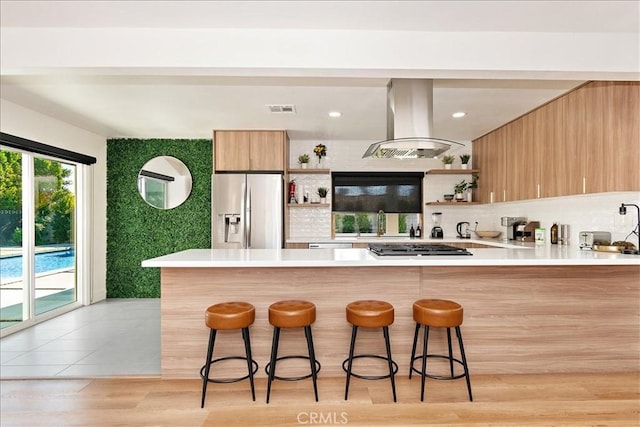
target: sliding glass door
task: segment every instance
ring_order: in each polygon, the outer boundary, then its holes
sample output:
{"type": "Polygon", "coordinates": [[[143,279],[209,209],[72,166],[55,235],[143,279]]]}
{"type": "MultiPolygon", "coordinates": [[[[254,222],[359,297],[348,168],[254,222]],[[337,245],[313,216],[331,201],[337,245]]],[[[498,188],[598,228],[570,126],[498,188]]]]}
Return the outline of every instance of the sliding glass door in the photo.
{"type": "Polygon", "coordinates": [[[0,150],[0,328],[11,326],[24,321],[23,308],[29,306],[24,304],[25,300],[23,273],[23,257],[22,222],[23,197],[22,192],[22,168],[23,155],[19,152],[0,150]]]}
{"type": "Polygon", "coordinates": [[[76,166],[52,160],[34,157],[34,192],[35,270],[35,283],[34,292],[35,316],[77,301],[76,283],[75,240],[75,207],[76,193],[75,188],[76,166]]]}
{"type": "Polygon", "coordinates": [[[40,315],[77,301],[76,248],[76,195],[77,167],[73,164],[31,154],[2,149],[0,155],[0,237],[0,327],[6,327],[35,318],[40,315]]]}

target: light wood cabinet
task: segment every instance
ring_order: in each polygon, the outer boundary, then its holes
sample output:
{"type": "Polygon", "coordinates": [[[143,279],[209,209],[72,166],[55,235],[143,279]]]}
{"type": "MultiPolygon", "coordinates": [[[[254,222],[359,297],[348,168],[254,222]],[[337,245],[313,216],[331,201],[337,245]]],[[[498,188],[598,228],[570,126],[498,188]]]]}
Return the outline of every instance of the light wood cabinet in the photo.
{"type": "MultiPolygon", "coordinates": [[[[586,90],[576,90],[567,94],[564,100],[565,104],[563,117],[564,125],[564,142],[561,157],[564,161],[562,165],[562,168],[567,178],[565,185],[566,194],[581,194],[585,191],[583,179],[588,171],[585,169],[587,152],[586,147],[588,128],[593,119],[588,120],[587,116],[586,99],[587,99],[586,90]]],[[[601,154],[596,149],[595,144],[589,144],[594,157],[601,158],[601,154]]]]}
{"type": "MultiPolygon", "coordinates": [[[[486,136],[473,141],[472,151],[473,149],[473,160],[474,166],[481,170],[485,171],[489,170],[488,161],[488,140],[486,136]]],[[[490,185],[489,185],[487,177],[482,177],[478,182],[478,187],[475,191],[474,198],[481,203],[490,203],[489,190],[490,185]]]]}
{"type": "Polygon", "coordinates": [[[483,172],[478,191],[480,201],[484,203],[542,198],[587,193],[640,190],[640,127],[637,122],[640,115],[640,82],[590,82],[473,141],[473,152],[474,162],[483,172]]]}
{"type": "Polygon", "coordinates": [[[464,242],[460,241],[462,242],[448,242],[444,243],[445,245],[459,248],[463,248],[467,249],[472,248],[490,248],[493,246],[478,243],[470,242],[464,242]]]}
{"type": "Polygon", "coordinates": [[[288,242],[285,244],[285,248],[290,249],[307,249],[309,248],[309,244],[308,242],[300,243],[296,243],[288,242]]]}
{"type": "Polygon", "coordinates": [[[493,134],[493,141],[489,142],[495,147],[490,152],[491,154],[493,165],[490,169],[489,174],[495,201],[507,201],[507,195],[506,165],[509,160],[507,156],[507,128],[500,128],[493,134]]]}
{"type": "Polygon", "coordinates": [[[523,198],[522,191],[526,186],[523,182],[526,177],[530,175],[530,165],[525,159],[525,155],[523,148],[524,120],[518,119],[509,127],[505,129],[505,137],[503,153],[504,153],[504,173],[502,177],[504,181],[504,192],[502,195],[502,200],[518,200],[523,198]]]}
{"type": "Polygon", "coordinates": [[[594,193],[606,191],[604,181],[606,172],[604,169],[605,162],[604,161],[605,151],[604,138],[605,128],[604,124],[606,89],[607,84],[600,82],[595,82],[579,90],[585,94],[583,101],[586,112],[586,118],[585,139],[582,143],[584,147],[580,161],[581,161],[579,178],[584,180],[583,189],[580,193],[594,193]]]}
{"type": "Polygon", "coordinates": [[[635,191],[640,189],[640,82],[615,82],[607,86],[605,93],[604,131],[602,164],[603,170],[611,171],[611,173],[603,176],[601,184],[603,191],[635,191]]]}
{"type": "Polygon", "coordinates": [[[287,141],[288,137],[285,131],[214,131],[214,165],[216,171],[284,171],[285,167],[287,141]]]}

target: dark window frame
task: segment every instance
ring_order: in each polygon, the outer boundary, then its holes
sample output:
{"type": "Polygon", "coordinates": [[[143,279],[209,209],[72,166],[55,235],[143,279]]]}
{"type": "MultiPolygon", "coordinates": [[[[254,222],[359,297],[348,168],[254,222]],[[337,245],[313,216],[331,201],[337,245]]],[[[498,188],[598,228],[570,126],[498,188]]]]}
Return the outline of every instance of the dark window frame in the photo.
{"type": "Polygon", "coordinates": [[[9,134],[0,131],[0,145],[33,153],[44,155],[87,165],[91,165],[96,163],[96,158],[94,157],[75,152],[46,144],[9,134]]]}

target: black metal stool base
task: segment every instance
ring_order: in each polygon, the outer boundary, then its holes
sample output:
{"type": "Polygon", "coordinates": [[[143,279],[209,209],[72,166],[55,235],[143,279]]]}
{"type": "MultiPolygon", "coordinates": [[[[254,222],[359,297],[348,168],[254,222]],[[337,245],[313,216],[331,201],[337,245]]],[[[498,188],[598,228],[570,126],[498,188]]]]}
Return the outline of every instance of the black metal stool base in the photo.
{"type": "Polygon", "coordinates": [[[342,366],[343,370],[346,372],[345,391],[345,400],[348,400],[350,381],[352,376],[362,379],[369,380],[376,380],[389,378],[391,383],[393,397],[393,401],[397,402],[395,382],[395,375],[398,370],[398,365],[392,358],[388,326],[383,326],[382,329],[386,350],[387,357],[373,354],[364,354],[354,355],[358,326],[352,324],[352,335],[348,358],[343,361],[342,366]],[[389,373],[382,375],[367,375],[357,374],[352,371],[353,364],[353,360],[359,358],[375,358],[387,361],[389,373]],[[345,363],[348,366],[345,368],[345,363]]]}
{"type": "MultiPolygon", "coordinates": [[[[303,376],[294,377],[290,376],[291,377],[286,377],[278,376],[274,374],[273,379],[284,381],[297,381],[306,379],[314,377],[312,372],[308,374],[303,376]]],[[[302,359],[310,361],[310,357],[301,355],[287,355],[289,356],[284,356],[276,358],[276,362],[287,359],[302,359]]],[[[317,360],[315,360],[316,370],[316,374],[320,373],[321,367],[321,363],[317,360]]],[[[265,373],[270,376],[270,367],[271,363],[268,363],[265,367],[265,373]]]]}
{"type": "Polygon", "coordinates": [[[213,360],[215,340],[217,333],[217,329],[210,329],[209,339],[205,363],[200,371],[200,376],[203,381],[201,401],[201,408],[204,408],[206,396],[207,388],[208,383],[231,383],[249,379],[252,398],[255,402],[255,394],[254,375],[258,369],[258,364],[252,357],[249,327],[244,327],[241,331],[245,349],[245,356],[230,356],[214,359],[213,360]],[[247,366],[247,375],[242,377],[225,379],[210,378],[210,374],[211,366],[216,363],[226,360],[244,360],[247,366]]]}
{"type": "MultiPolygon", "coordinates": [[[[382,375],[363,375],[354,373],[352,369],[350,375],[354,377],[366,380],[378,380],[390,378],[392,374],[391,373],[382,375]]],[[[388,358],[383,356],[371,354],[363,354],[359,355],[353,356],[353,360],[360,358],[374,358],[383,360],[388,362],[388,358]]],[[[348,373],[348,370],[346,366],[349,361],[349,357],[342,362],[342,368],[345,373],[348,373]]],[[[398,369],[398,365],[395,361],[391,360],[391,363],[393,367],[393,376],[397,373],[398,369]]]]}
{"type": "Polygon", "coordinates": [[[468,365],[466,359],[461,331],[459,326],[453,327],[455,331],[461,357],[461,359],[454,358],[453,354],[451,334],[451,327],[446,328],[448,349],[448,355],[428,354],[428,343],[430,326],[416,323],[409,370],[409,379],[411,379],[413,371],[421,376],[421,401],[424,401],[425,383],[425,378],[430,378],[438,380],[452,380],[465,378],[470,402],[473,400],[468,365]],[[449,362],[450,376],[427,374],[427,360],[431,358],[445,359],[449,362]],[[422,326],[423,332],[423,343],[422,354],[416,357],[416,354],[419,331],[422,326]],[[454,362],[463,367],[463,373],[456,375],[454,373],[454,362]],[[422,364],[421,369],[414,368],[414,362],[420,360],[422,364]]]}
{"type": "MultiPolygon", "coordinates": [[[[244,376],[236,378],[224,379],[207,378],[207,381],[211,383],[231,383],[238,382],[244,380],[249,379],[250,375],[248,374],[244,376]]],[[[229,356],[220,358],[210,361],[209,365],[212,365],[218,362],[229,360],[247,360],[247,357],[237,356],[229,356]]],[[[258,363],[252,359],[251,362],[253,367],[252,374],[255,375],[258,370],[258,363]]],[[[200,374],[201,379],[206,379],[204,374],[207,366],[207,363],[201,367],[200,374]]]]}
{"type": "Polygon", "coordinates": [[[303,327],[307,345],[308,352],[308,356],[298,355],[277,356],[279,343],[280,332],[281,328],[276,326],[274,328],[271,352],[270,361],[265,367],[265,371],[268,379],[267,386],[266,403],[269,404],[272,383],[274,379],[286,381],[296,381],[311,378],[313,383],[314,392],[316,403],[318,399],[317,375],[321,368],[320,362],[315,357],[315,353],[312,335],[311,324],[303,327]],[[275,376],[277,362],[286,359],[302,359],[309,360],[310,374],[295,377],[275,376]]]}
{"type": "MultiPolygon", "coordinates": [[[[463,378],[467,376],[464,372],[458,375],[448,376],[442,376],[425,373],[426,377],[438,380],[453,380],[463,378]]],[[[449,359],[449,357],[445,355],[437,355],[429,354],[426,358],[439,358],[452,361],[458,364],[464,368],[464,363],[460,360],[455,358],[449,359]]],[[[422,360],[422,355],[414,357],[412,361],[411,368],[412,371],[418,374],[422,374],[421,370],[413,366],[416,360],[422,360]]]]}

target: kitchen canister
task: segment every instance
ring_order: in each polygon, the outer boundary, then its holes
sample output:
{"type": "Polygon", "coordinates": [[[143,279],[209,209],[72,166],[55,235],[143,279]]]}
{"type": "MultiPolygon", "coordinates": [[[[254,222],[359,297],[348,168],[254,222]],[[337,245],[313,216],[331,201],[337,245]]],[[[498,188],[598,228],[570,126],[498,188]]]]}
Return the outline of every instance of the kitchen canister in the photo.
{"type": "Polygon", "coordinates": [[[559,243],[562,245],[569,245],[570,237],[570,226],[567,224],[560,224],[559,231],[559,243]]]}

